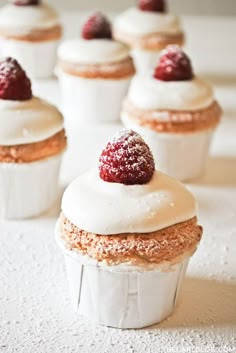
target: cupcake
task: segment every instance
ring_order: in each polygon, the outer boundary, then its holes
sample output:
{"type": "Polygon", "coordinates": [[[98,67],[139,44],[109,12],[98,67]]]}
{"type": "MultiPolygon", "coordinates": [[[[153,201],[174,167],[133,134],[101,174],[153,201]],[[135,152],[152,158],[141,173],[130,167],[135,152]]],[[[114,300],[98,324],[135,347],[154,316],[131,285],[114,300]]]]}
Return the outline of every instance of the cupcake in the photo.
{"type": "Polygon", "coordinates": [[[138,0],[138,7],[134,7],[130,8],[120,15],[117,18],[114,22],[113,29],[114,38],[128,45],[131,49],[132,56],[134,60],[136,68],[140,73],[154,69],[159,57],[160,51],[170,44],[174,44],[182,46],[184,43],[184,36],[179,19],[177,16],[167,12],[166,7],[165,0],[138,0]]]}
{"type": "Polygon", "coordinates": [[[52,76],[56,61],[56,52],[57,46],[62,34],[62,29],[57,12],[48,5],[43,3],[39,0],[13,0],[8,2],[11,2],[0,9],[0,30],[1,52],[2,56],[11,56],[18,60],[27,73],[32,78],[46,78],[52,76]]]}
{"type": "Polygon", "coordinates": [[[158,65],[153,76],[149,75],[137,75],[132,81],[128,95],[124,103],[121,116],[124,125],[137,131],[143,136],[151,148],[156,159],[160,170],[180,180],[190,180],[200,176],[204,173],[206,163],[210,144],[214,131],[218,124],[222,113],[220,106],[215,99],[212,87],[202,79],[194,74],[192,68],[190,60],[187,55],[176,46],[169,46],[162,54],[158,65]]]}
{"type": "Polygon", "coordinates": [[[99,167],[79,176],[65,191],[62,202],[62,212],[56,227],[56,236],[57,242],[64,253],[73,304],[79,313],[100,324],[120,328],[139,328],[160,322],[173,312],[177,301],[182,281],[190,258],[196,250],[202,234],[202,228],[197,224],[195,199],[189,191],[179,182],[155,169],[154,161],[151,151],[139,134],[130,129],[116,134],[112,141],[108,143],[101,155],[99,167]]]}
{"type": "Polygon", "coordinates": [[[78,38],[65,41],[59,48],[58,55],[59,59],[58,66],[58,73],[62,91],[64,111],[68,123],[93,122],[91,123],[107,122],[118,120],[122,101],[127,92],[128,87],[130,80],[134,73],[134,69],[133,62],[129,55],[129,49],[123,44],[116,41],[112,40],[110,22],[100,13],[96,13],[87,20],[82,29],[82,38],[78,38]]]}
{"type": "Polygon", "coordinates": [[[32,96],[31,85],[30,81],[21,67],[15,59],[9,58],[0,60],[0,196],[0,218],[13,219],[25,218],[39,214],[50,208],[58,196],[58,176],[62,154],[66,146],[66,141],[65,132],[63,128],[63,118],[59,111],[54,106],[39,98],[32,96]]]}

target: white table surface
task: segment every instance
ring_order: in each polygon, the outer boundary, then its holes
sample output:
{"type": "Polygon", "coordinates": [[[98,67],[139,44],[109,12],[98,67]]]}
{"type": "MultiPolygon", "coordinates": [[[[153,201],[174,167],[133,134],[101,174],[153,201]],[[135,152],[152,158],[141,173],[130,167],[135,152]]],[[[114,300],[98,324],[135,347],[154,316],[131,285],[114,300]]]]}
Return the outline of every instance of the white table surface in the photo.
{"type": "MultiPolygon", "coordinates": [[[[73,312],[68,293],[63,257],[54,241],[54,225],[60,209],[60,199],[53,209],[39,218],[26,221],[0,222],[0,353],[7,353],[84,353],[125,353],[192,352],[197,353],[212,352],[236,352],[236,49],[235,45],[236,27],[236,20],[232,18],[208,18],[184,17],[184,24],[188,34],[188,51],[192,56],[195,69],[215,85],[217,96],[225,111],[222,123],[217,131],[212,147],[206,175],[188,186],[196,196],[200,204],[199,219],[204,228],[204,235],[200,247],[191,262],[183,288],[181,299],[176,311],[171,317],[159,325],[139,330],[120,330],[97,326],[73,312]]],[[[110,136],[116,131],[119,125],[111,125],[94,129],[86,128],[77,133],[65,156],[61,178],[63,187],[80,172],[95,164],[102,147],[110,136]]],[[[34,82],[34,92],[55,103],[59,103],[59,93],[56,80],[34,82]]],[[[78,30],[78,15],[64,15],[67,35],[76,34],[78,30]]]]}

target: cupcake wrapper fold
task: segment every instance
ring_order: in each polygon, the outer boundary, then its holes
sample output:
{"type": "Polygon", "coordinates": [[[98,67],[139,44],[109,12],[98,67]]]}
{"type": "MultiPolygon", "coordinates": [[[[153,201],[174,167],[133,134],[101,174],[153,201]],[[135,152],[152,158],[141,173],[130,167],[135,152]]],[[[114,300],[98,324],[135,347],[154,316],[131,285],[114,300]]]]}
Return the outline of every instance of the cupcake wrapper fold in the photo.
{"type": "Polygon", "coordinates": [[[58,75],[62,93],[64,114],[67,127],[75,126],[79,123],[102,123],[118,121],[120,116],[121,104],[127,92],[130,81],[130,78],[122,79],[89,79],[76,76],[70,75],[58,69],[58,75]]]}
{"type": "Polygon", "coordinates": [[[116,266],[104,266],[86,264],[82,256],[73,251],[67,250],[60,239],[59,224],[58,222],[56,233],[57,241],[64,254],[71,297],[73,305],[76,311],[87,318],[96,323],[108,326],[125,329],[130,328],[140,328],[160,322],[172,313],[178,299],[181,285],[189,260],[185,259],[184,261],[173,266],[166,271],[158,269],[146,271],[142,268],[133,270],[127,265],[116,271],[116,266]]]}
{"type": "Polygon", "coordinates": [[[56,54],[57,48],[59,41],[57,40],[44,41],[32,42],[22,41],[10,39],[1,39],[0,43],[1,47],[1,56],[9,56],[17,59],[30,78],[48,78],[52,76],[56,62],[56,54]]]}
{"type": "Polygon", "coordinates": [[[20,164],[16,163],[0,163],[0,218],[5,219],[19,219],[26,218],[37,215],[49,209],[58,197],[58,179],[61,161],[61,154],[44,160],[31,163],[24,163],[20,164]]]}

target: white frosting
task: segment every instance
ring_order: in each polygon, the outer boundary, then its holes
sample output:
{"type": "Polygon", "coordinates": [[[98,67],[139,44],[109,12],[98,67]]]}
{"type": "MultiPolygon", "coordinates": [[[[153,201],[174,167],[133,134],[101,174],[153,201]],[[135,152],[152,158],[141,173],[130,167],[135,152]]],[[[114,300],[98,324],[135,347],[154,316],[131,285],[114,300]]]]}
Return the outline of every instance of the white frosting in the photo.
{"type": "Polygon", "coordinates": [[[129,50],[127,46],[121,43],[112,40],[104,39],[85,40],[83,39],[78,38],[74,39],[68,40],[61,44],[58,50],[58,55],[60,59],[67,61],[76,63],[91,64],[109,63],[116,62],[126,59],[129,55],[129,50]]]}
{"type": "Polygon", "coordinates": [[[179,18],[173,14],[167,13],[163,13],[143,11],[134,7],[127,10],[117,17],[114,23],[114,27],[115,31],[121,32],[125,33],[129,35],[146,35],[154,33],[172,34],[176,34],[181,32],[181,28],[179,18]]]}
{"type": "Polygon", "coordinates": [[[57,12],[47,4],[41,3],[43,4],[32,6],[18,6],[11,4],[4,6],[0,11],[0,27],[5,28],[10,30],[12,29],[16,29],[21,32],[27,32],[34,29],[47,29],[55,26],[59,24],[59,17],[57,12]]]}
{"type": "Polygon", "coordinates": [[[105,182],[100,178],[98,170],[92,170],[80,176],[68,186],[64,194],[62,202],[62,210],[67,218],[74,224],[81,229],[98,234],[116,234],[130,232],[147,232],[156,231],[164,228],[190,219],[196,215],[196,203],[194,198],[184,185],[172,178],[156,170],[153,177],[149,183],[144,185],[131,185],[127,186],[122,184],[105,182]]]}
{"type": "Polygon", "coordinates": [[[191,80],[185,81],[161,81],[147,75],[136,75],[131,82],[131,84],[128,95],[134,105],[142,109],[154,109],[183,110],[196,110],[205,108],[211,105],[214,99],[214,94],[211,86],[200,78],[196,77],[191,80]]]}
{"type": "Polygon", "coordinates": [[[7,146],[32,143],[42,141],[52,136],[63,129],[63,117],[56,107],[41,99],[34,96],[31,100],[22,101],[0,100],[0,145],[7,146]]]}

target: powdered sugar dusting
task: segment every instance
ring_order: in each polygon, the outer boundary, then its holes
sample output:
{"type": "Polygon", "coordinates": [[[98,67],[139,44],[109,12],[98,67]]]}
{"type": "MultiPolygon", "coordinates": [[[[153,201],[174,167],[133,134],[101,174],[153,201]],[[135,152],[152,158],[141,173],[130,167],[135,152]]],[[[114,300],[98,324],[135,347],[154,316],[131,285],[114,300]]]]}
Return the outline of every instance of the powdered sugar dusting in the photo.
{"type": "Polygon", "coordinates": [[[83,38],[88,40],[92,39],[105,38],[110,39],[112,38],[111,27],[109,20],[101,13],[97,12],[91,16],[84,25],[83,29],[82,30],[82,34],[83,38]]]}
{"type": "Polygon", "coordinates": [[[129,185],[136,184],[146,184],[151,178],[155,168],[153,156],[149,148],[140,135],[132,130],[125,130],[123,129],[115,134],[112,140],[103,151],[99,161],[100,163],[99,167],[100,173],[100,177],[104,180],[110,182],[116,182],[129,185]]]}
{"type": "Polygon", "coordinates": [[[164,81],[180,81],[191,80],[194,76],[192,68],[190,59],[181,49],[181,48],[175,45],[171,45],[162,51],[160,61],[155,71],[154,78],[164,81]]]}
{"type": "Polygon", "coordinates": [[[0,98],[8,100],[17,100],[21,101],[26,100],[32,98],[31,83],[25,72],[21,67],[17,61],[13,58],[7,57],[0,60],[0,98]]]}

